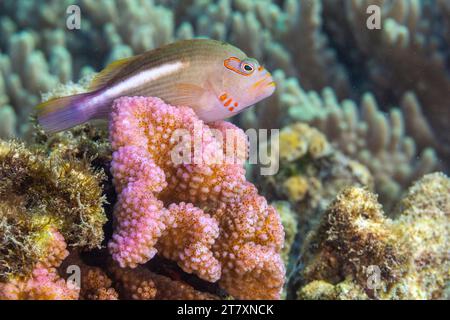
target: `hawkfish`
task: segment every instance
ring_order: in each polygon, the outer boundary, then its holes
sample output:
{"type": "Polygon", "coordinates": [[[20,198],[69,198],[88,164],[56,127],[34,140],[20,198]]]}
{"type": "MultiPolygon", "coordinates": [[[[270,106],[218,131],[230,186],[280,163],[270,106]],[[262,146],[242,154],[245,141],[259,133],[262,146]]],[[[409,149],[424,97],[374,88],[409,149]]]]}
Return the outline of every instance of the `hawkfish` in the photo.
{"type": "Polygon", "coordinates": [[[157,97],[174,106],[187,106],[192,108],[199,118],[206,122],[221,120],[236,115],[248,107],[272,95],[276,86],[271,75],[256,59],[247,57],[245,53],[233,45],[224,42],[208,39],[194,39],[178,41],[138,55],[113,62],[94,77],[87,92],[69,96],[52,99],[37,106],[37,118],[43,129],[50,133],[66,130],[94,119],[108,119],[114,100],[122,96],[148,96],[157,97]]]}

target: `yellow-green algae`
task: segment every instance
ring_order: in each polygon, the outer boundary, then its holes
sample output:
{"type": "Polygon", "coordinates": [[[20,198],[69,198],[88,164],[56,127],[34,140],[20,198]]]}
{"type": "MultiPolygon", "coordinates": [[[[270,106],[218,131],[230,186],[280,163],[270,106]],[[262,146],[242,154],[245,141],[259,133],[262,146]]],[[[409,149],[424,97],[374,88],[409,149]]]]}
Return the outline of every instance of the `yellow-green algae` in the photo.
{"type": "Polygon", "coordinates": [[[449,240],[450,196],[450,179],[442,173],[436,173],[425,176],[411,187],[397,208],[399,212],[396,219],[387,218],[374,194],[363,188],[352,187],[345,189],[329,207],[316,231],[312,232],[304,248],[302,262],[306,266],[297,274],[298,287],[297,298],[304,299],[443,299],[446,294],[446,285],[450,278],[449,240]]]}
{"type": "Polygon", "coordinates": [[[298,225],[296,217],[296,213],[291,209],[289,202],[283,201],[277,201],[270,204],[275,207],[280,216],[282,224],[284,229],[285,235],[285,239],[284,246],[282,250],[282,258],[287,268],[289,261],[290,255],[292,246],[293,246],[298,229],[298,225]]]}
{"type": "Polygon", "coordinates": [[[50,228],[55,228],[63,235],[68,245],[88,249],[100,247],[103,237],[103,226],[106,221],[106,217],[103,209],[104,198],[100,184],[104,178],[104,174],[93,170],[87,160],[64,159],[56,152],[47,156],[43,149],[37,147],[29,148],[18,142],[0,141],[0,278],[16,274],[25,274],[31,270],[36,262],[45,256],[51,242],[46,241],[50,228]]]}
{"type": "Polygon", "coordinates": [[[320,131],[306,124],[296,123],[282,128],[279,137],[279,145],[280,171],[274,176],[258,176],[258,181],[265,195],[272,196],[274,200],[285,200],[289,201],[298,221],[299,242],[302,243],[306,234],[317,225],[324,211],[330,203],[343,188],[351,186],[366,186],[373,190],[373,178],[366,167],[346,156],[332,146],[320,131]]]}

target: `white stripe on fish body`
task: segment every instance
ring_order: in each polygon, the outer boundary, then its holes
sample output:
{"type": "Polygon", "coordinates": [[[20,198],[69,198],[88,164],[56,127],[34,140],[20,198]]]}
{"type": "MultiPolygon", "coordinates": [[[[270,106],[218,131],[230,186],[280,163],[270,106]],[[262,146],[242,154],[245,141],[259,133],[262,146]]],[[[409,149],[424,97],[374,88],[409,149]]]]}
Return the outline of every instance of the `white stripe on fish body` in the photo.
{"type": "Polygon", "coordinates": [[[97,100],[97,102],[104,101],[103,98],[110,99],[114,99],[128,92],[133,89],[137,88],[150,82],[175,73],[185,67],[189,66],[189,63],[186,63],[179,61],[174,62],[166,63],[160,66],[155,67],[151,69],[143,71],[125,80],[120,82],[112,87],[107,89],[97,97],[92,100],[97,100]]]}

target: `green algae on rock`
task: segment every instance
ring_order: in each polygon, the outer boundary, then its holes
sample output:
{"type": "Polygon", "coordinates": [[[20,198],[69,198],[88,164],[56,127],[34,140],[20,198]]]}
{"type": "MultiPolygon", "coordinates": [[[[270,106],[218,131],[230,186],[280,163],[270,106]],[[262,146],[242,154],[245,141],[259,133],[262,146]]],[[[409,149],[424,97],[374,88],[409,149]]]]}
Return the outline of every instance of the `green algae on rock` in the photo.
{"type": "Polygon", "coordinates": [[[442,173],[436,173],[425,176],[409,189],[407,194],[398,207],[400,212],[396,219],[387,218],[373,194],[363,188],[351,187],[344,190],[328,208],[318,228],[310,234],[308,240],[303,249],[302,266],[295,278],[298,298],[305,299],[323,298],[328,299],[434,299],[445,298],[445,290],[449,279],[450,261],[449,257],[450,179],[442,173]]]}
{"type": "Polygon", "coordinates": [[[306,234],[317,225],[324,211],[342,188],[352,186],[366,186],[373,190],[373,178],[366,167],[346,156],[332,146],[320,131],[306,124],[296,123],[281,129],[279,137],[279,143],[280,169],[277,175],[260,177],[256,178],[265,195],[274,200],[289,200],[298,222],[298,242],[302,243],[306,234]]]}
{"type": "Polygon", "coordinates": [[[39,148],[28,148],[18,142],[5,142],[0,140],[0,239],[2,239],[0,266],[0,276],[25,273],[30,270],[33,266],[46,252],[45,236],[49,227],[53,228],[59,231],[64,237],[69,246],[75,246],[88,249],[99,247],[103,239],[103,226],[106,220],[103,208],[104,199],[100,184],[104,178],[103,173],[93,171],[87,162],[73,159],[69,161],[62,159],[57,155],[47,157],[39,148]]]}

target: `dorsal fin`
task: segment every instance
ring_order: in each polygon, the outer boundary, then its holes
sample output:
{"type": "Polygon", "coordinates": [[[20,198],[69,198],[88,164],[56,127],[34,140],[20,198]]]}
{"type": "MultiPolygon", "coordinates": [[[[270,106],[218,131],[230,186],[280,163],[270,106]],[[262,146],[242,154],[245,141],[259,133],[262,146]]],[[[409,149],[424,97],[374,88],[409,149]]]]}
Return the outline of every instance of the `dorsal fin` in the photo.
{"type": "Polygon", "coordinates": [[[123,70],[123,67],[127,65],[133,61],[138,57],[136,55],[131,57],[125,58],[117,60],[111,63],[93,78],[90,84],[89,90],[93,91],[101,88],[102,87],[122,70],[123,70]]]}

